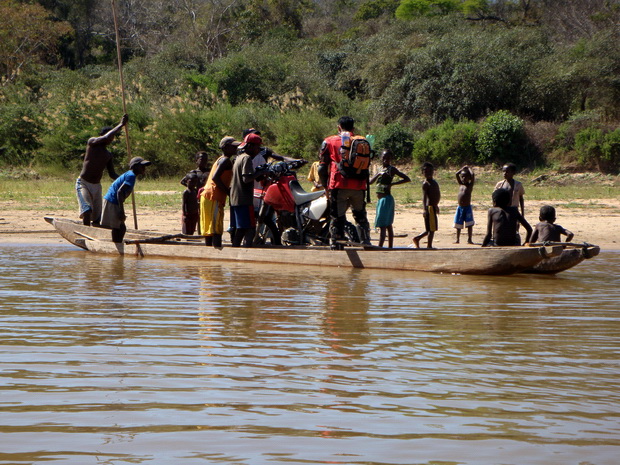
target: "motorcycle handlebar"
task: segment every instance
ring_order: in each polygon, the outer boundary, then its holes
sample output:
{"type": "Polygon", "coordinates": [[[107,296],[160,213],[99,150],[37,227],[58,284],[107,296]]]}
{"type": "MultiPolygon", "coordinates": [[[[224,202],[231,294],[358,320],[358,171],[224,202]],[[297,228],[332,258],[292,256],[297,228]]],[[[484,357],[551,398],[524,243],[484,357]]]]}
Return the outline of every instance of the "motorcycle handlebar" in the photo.
{"type": "Polygon", "coordinates": [[[254,170],[257,172],[263,172],[263,176],[279,177],[284,174],[295,174],[295,171],[308,162],[303,159],[298,160],[288,161],[281,161],[268,163],[260,165],[254,170]]]}

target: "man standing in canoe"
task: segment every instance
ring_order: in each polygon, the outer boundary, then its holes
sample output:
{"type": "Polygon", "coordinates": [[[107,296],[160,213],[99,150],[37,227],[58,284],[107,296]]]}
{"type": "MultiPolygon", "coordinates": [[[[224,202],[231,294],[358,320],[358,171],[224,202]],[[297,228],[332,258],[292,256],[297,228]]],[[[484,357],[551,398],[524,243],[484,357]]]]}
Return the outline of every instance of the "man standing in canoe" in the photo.
{"type": "Polygon", "coordinates": [[[242,243],[244,247],[251,247],[255,231],[256,222],[253,202],[254,180],[263,172],[255,172],[254,168],[252,164],[252,159],[261,151],[262,139],[258,134],[250,133],[245,137],[243,143],[238,147],[241,151],[234,160],[230,192],[232,247],[240,247],[242,243]]]}
{"type": "Polygon", "coordinates": [[[219,147],[222,153],[220,157],[214,163],[204,189],[200,192],[200,221],[201,231],[205,238],[205,243],[207,246],[222,247],[222,236],[224,229],[224,211],[226,199],[230,192],[230,187],[232,176],[233,165],[231,158],[236,154],[240,143],[230,136],[226,136],[220,142],[219,147]]]}
{"type": "Polygon", "coordinates": [[[112,229],[112,241],[116,243],[122,243],[126,230],[125,219],[124,202],[133,192],[136,181],[138,175],[144,174],[147,166],[151,165],[151,162],[140,157],[135,157],[130,160],[129,165],[130,169],[118,177],[109,188],[104,198],[101,221],[101,227],[112,229]]]}
{"type": "Polygon", "coordinates": [[[100,137],[93,137],[88,140],[82,170],[76,182],[76,188],[80,214],[83,224],[89,226],[99,226],[102,209],[102,193],[101,180],[105,168],[113,181],[118,178],[113,165],[113,155],[107,150],[107,146],[113,142],[115,137],[128,122],[128,115],[124,114],[117,127],[104,127],[100,132],[100,137]]]}
{"type": "Polygon", "coordinates": [[[346,219],[346,211],[350,205],[352,213],[360,233],[360,240],[364,243],[370,244],[370,227],[367,217],[365,196],[368,179],[359,179],[345,176],[338,167],[342,159],[341,149],[343,145],[341,134],[348,138],[354,137],[354,119],[344,115],[338,122],[338,134],[327,137],[320,148],[319,175],[322,185],[326,187],[330,202],[330,244],[332,249],[343,249],[342,245],[337,242],[344,239],[344,227],[346,219]]]}

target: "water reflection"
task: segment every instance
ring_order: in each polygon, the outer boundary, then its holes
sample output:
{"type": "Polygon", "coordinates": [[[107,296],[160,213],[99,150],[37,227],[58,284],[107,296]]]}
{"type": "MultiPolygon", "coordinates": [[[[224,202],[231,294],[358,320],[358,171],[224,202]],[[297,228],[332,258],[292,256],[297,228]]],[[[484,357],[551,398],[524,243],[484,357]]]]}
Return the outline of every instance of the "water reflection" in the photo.
{"type": "Polygon", "coordinates": [[[614,463],[619,452],[618,317],[620,254],[607,253],[557,277],[481,277],[309,268],[294,269],[248,265],[94,256],[66,247],[0,246],[0,409],[2,413],[0,463],[35,463],[54,459],[63,463],[368,463],[401,464],[435,463],[498,464],[547,463],[614,463]]]}

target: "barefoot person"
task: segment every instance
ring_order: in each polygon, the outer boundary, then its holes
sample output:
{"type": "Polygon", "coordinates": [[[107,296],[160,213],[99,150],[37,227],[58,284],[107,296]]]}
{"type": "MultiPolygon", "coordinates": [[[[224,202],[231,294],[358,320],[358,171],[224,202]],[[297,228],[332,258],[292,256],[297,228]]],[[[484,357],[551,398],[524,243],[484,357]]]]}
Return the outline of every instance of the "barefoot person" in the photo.
{"type": "Polygon", "coordinates": [[[209,176],[205,187],[200,194],[200,221],[202,234],[205,236],[205,243],[207,246],[222,247],[222,237],[224,229],[224,213],[226,200],[230,192],[230,187],[233,174],[233,165],[231,158],[236,154],[240,143],[230,136],[223,137],[219,144],[221,155],[214,163],[209,176]]]}
{"type": "Polygon", "coordinates": [[[423,195],[423,200],[425,231],[412,239],[416,248],[420,248],[420,240],[427,236],[427,248],[432,248],[434,234],[438,228],[437,216],[439,212],[438,205],[441,197],[439,185],[434,178],[434,166],[429,162],[425,162],[422,166],[422,172],[425,178],[422,185],[423,195]]]}
{"type": "Polygon", "coordinates": [[[130,195],[134,188],[137,176],[144,174],[146,167],[152,163],[140,157],[135,157],[130,160],[129,165],[130,170],[119,176],[109,188],[104,198],[103,207],[103,211],[101,219],[101,226],[112,229],[112,241],[118,243],[122,243],[126,230],[125,222],[126,218],[124,207],[124,202],[130,195]]]}
{"type": "Polygon", "coordinates": [[[76,189],[79,208],[79,215],[85,225],[99,226],[102,209],[102,191],[101,180],[105,169],[112,180],[116,180],[118,176],[114,169],[113,162],[113,155],[107,150],[107,146],[113,142],[115,137],[128,122],[128,115],[124,114],[117,127],[105,127],[101,129],[99,137],[93,137],[88,140],[81,172],[76,182],[76,189]]]}
{"type": "Polygon", "coordinates": [[[456,228],[456,238],[455,243],[459,245],[460,241],[461,230],[466,226],[468,233],[467,244],[473,244],[472,235],[475,222],[473,216],[473,210],[471,204],[471,200],[475,179],[473,171],[466,165],[456,173],[456,178],[459,185],[459,191],[457,196],[458,204],[454,220],[454,228],[456,228]]]}
{"type": "Polygon", "coordinates": [[[393,238],[394,240],[393,226],[395,207],[394,197],[391,194],[391,187],[402,183],[411,182],[410,178],[395,167],[391,165],[393,155],[391,150],[387,149],[382,152],[381,158],[382,164],[382,170],[373,176],[369,182],[371,184],[377,182],[377,188],[376,192],[378,200],[376,209],[375,228],[380,228],[379,247],[383,247],[387,234],[389,248],[393,248],[393,238]],[[393,179],[397,175],[400,179],[394,183],[393,179]]]}
{"type": "Polygon", "coordinates": [[[522,216],[525,216],[524,209],[524,197],[525,191],[522,183],[514,179],[514,177],[517,172],[517,166],[513,163],[507,163],[502,168],[504,175],[504,179],[496,184],[495,190],[502,189],[508,190],[510,194],[510,205],[514,207],[520,208],[520,212],[522,216]]]}
{"type": "Polygon", "coordinates": [[[199,213],[198,192],[200,180],[197,174],[193,173],[188,177],[186,188],[182,195],[182,233],[188,235],[193,235],[196,229],[199,219],[199,213]]]}
{"type": "Polygon", "coordinates": [[[232,176],[230,188],[230,208],[232,243],[232,247],[251,247],[255,231],[256,222],[253,201],[254,182],[257,177],[265,173],[255,170],[252,164],[252,159],[261,151],[262,138],[254,133],[250,133],[244,139],[243,143],[239,146],[240,152],[235,159],[232,170],[232,176]]]}

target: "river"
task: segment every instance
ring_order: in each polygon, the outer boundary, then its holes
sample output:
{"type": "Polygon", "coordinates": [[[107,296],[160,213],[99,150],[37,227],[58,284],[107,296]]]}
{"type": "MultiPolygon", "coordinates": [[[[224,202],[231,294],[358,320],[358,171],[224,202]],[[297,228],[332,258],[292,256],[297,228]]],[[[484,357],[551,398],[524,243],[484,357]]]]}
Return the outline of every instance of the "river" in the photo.
{"type": "Polygon", "coordinates": [[[534,464],[617,465],[620,455],[620,252],[607,252],[557,276],[483,277],[376,271],[284,267],[96,256],[68,245],[0,244],[0,464],[346,464],[511,465],[534,464]]]}

